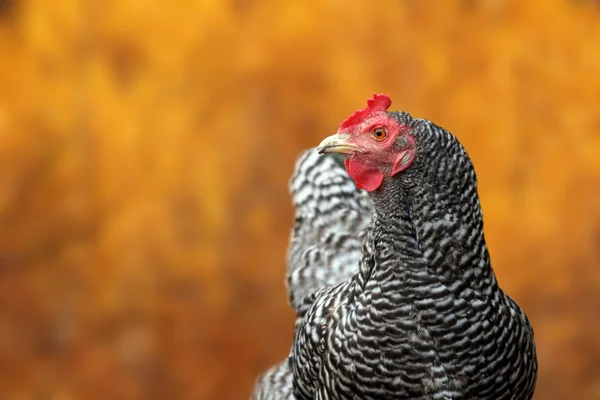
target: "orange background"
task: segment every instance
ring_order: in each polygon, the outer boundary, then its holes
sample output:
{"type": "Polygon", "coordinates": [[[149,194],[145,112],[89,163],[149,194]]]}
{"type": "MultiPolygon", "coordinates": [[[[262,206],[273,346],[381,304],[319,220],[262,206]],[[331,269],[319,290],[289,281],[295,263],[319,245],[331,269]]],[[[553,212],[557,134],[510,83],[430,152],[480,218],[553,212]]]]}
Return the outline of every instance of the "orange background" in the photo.
{"type": "Polygon", "coordinates": [[[1,0],[0,5],[0,399],[245,399],[258,373],[288,354],[294,322],[284,288],[285,254],[293,214],[286,186],[297,153],[335,131],[340,122],[375,92],[387,92],[394,101],[393,107],[433,121],[452,131],[468,149],[478,172],[488,243],[499,282],[526,310],[535,328],[540,366],[536,399],[600,399],[600,8],[597,2],[582,0],[380,1],[267,2],[251,0],[158,2],[149,1],[1,0]]]}

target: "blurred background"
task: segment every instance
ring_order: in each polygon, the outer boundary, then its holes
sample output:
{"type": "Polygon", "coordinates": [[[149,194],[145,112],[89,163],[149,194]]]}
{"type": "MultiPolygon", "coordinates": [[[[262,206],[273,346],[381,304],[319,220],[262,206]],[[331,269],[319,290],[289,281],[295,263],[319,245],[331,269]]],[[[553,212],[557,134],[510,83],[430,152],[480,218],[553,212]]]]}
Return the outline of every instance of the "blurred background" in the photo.
{"type": "Polygon", "coordinates": [[[274,2],[249,0],[157,2],[150,1],[0,0],[0,399],[247,399],[257,374],[285,357],[291,345],[294,315],[288,305],[284,283],[285,255],[293,215],[286,186],[297,154],[337,130],[338,124],[375,92],[389,93],[396,109],[431,120],[453,132],[468,149],[478,172],[488,244],[499,283],[526,309],[535,329],[540,367],[536,399],[600,399],[600,3],[592,0],[492,0],[344,2],[274,2]]]}

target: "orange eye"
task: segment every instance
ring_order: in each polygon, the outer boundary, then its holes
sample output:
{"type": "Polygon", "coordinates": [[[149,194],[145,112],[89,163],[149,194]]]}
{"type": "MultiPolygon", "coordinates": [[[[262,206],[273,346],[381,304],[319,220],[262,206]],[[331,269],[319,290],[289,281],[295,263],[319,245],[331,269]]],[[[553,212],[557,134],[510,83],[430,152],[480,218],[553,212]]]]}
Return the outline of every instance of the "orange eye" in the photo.
{"type": "Polygon", "coordinates": [[[386,129],[382,127],[377,127],[379,128],[375,128],[372,132],[372,136],[377,140],[382,140],[386,138],[387,136],[387,131],[386,129]]]}

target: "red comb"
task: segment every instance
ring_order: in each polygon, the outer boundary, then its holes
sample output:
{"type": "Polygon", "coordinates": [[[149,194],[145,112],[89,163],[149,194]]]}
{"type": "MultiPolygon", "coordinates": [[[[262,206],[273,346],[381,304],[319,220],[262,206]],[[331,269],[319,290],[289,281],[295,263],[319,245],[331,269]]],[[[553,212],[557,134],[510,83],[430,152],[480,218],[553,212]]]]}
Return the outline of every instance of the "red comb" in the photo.
{"type": "Polygon", "coordinates": [[[385,111],[389,108],[392,103],[390,97],[384,94],[374,94],[372,98],[367,100],[367,107],[361,110],[354,111],[354,113],[341,123],[340,127],[341,129],[346,128],[358,124],[362,122],[368,117],[372,114],[376,112],[385,111]]]}

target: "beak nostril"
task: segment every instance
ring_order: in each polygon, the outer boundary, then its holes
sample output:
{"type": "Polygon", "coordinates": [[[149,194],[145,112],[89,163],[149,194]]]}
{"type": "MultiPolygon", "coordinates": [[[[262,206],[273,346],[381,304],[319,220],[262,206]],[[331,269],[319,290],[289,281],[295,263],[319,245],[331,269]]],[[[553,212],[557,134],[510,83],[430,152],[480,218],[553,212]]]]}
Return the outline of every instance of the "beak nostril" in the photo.
{"type": "Polygon", "coordinates": [[[324,139],[318,146],[317,151],[319,154],[328,153],[332,153],[351,154],[362,151],[356,146],[352,143],[348,141],[349,136],[345,134],[334,134],[324,139]]]}

